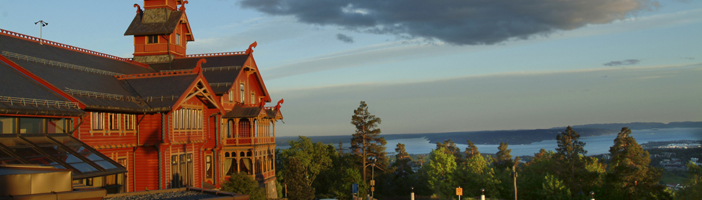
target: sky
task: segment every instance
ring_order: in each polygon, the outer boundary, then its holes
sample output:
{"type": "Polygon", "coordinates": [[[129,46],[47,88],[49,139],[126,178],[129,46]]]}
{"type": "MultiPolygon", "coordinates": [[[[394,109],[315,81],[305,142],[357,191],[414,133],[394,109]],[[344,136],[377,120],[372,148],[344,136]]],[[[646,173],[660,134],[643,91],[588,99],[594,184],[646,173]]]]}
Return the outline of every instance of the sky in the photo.
{"type": "MultiPolygon", "coordinates": [[[[596,123],[702,121],[702,1],[690,0],[510,0],[472,1],[456,0],[434,1],[406,0],[402,1],[350,0],[323,1],[305,0],[276,0],[202,1],[192,0],[185,8],[196,41],[188,43],[188,54],[242,51],[255,41],[254,56],[274,103],[285,98],[281,110],[285,119],[276,125],[276,136],[350,135],[355,131],[350,122],[353,110],[365,100],[371,113],[382,119],[381,129],[384,134],[453,132],[461,131],[534,129],[596,123]]],[[[0,0],[0,28],[39,37],[39,19],[48,22],[42,34],[45,39],[122,57],[133,57],[133,39],[123,34],[136,13],[133,3],[143,5],[143,1],[60,1],[0,0]]]]}

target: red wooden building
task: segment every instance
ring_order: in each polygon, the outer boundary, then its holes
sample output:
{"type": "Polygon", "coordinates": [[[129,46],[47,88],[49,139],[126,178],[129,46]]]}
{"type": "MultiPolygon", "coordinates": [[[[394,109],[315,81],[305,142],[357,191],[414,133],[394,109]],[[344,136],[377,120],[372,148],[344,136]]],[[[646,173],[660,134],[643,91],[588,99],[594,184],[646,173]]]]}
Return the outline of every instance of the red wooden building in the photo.
{"type": "Polygon", "coordinates": [[[0,29],[0,142],[0,164],[15,163],[52,164],[33,162],[19,154],[19,143],[25,143],[44,155],[57,166],[74,169],[74,181],[95,186],[116,188],[120,192],[140,191],[188,186],[207,188],[217,188],[228,179],[231,173],[243,172],[251,175],[265,188],[269,197],[276,197],[274,159],[276,122],[282,119],[280,108],[282,99],[274,107],[264,107],[272,101],[253,57],[254,42],[246,51],[190,55],[186,54],[188,40],[194,42],[183,0],[144,0],[143,9],[136,4],[137,12],[125,35],[134,37],[134,59],[118,57],[0,29]],[[32,137],[45,137],[53,144],[69,149],[59,138],[80,143],[72,153],[93,152],[93,159],[83,158],[79,159],[99,172],[83,174],[69,156],[53,157],[47,146],[33,141],[32,137]],[[101,166],[115,164],[116,169],[101,166]]]}

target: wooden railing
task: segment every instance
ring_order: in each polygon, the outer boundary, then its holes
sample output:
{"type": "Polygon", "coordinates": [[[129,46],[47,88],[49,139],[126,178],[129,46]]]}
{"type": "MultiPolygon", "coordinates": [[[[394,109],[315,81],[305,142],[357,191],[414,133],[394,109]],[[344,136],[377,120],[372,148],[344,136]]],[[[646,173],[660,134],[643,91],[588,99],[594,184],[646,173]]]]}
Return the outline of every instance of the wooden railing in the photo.
{"type": "Polygon", "coordinates": [[[227,52],[213,53],[195,54],[186,55],[186,57],[190,58],[195,57],[204,57],[221,56],[238,55],[245,55],[245,51],[237,51],[235,52],[227,52]]]}
{"type": "Polygon", "coordinates": [[[242,138],[227,138],[223,141],[225,141],[225,145],[245,145],[264,144],[268,144],[275,143],[275,137],[246,137],[242,138]]]}

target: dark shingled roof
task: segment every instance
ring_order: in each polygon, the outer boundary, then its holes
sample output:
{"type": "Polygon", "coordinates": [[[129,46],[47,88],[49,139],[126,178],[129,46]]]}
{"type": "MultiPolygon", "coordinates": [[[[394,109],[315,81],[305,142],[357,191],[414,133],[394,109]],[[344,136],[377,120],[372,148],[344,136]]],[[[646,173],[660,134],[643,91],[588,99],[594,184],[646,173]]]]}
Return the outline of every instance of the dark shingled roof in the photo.
{"type": "MultiPolygon", "coordinates": [[[[210,83],[214,93],[218,95],[221,95],[228,91],[231,85],[218,85],[215,83],[233,83],[240,72],[242,67],[249,57],[246,53],[241,55],[217,56],[211,57],[204,57],[205,58],[207,62],[200,65],[203,69],[203,74],[209,83],[210,83]]],[[[151,67],[157,71],[174,70],[190,70],[195,68],[199,60],[203,58],[203,57],[196,57],[192,58],[180,58],[174,59],[172,63],[158,64],[152,64],[151,67]]]]}
{"type": "Polygon", "coordinates": [[[0,93],[0,113],[9,114],[51,115],[66,116],[82,116],[84,112],[75,106],[70,107],[65,104],[68,100],[60,96],[54,92],[34,81],[16,71],[4,62],[0,62],[0,93]],[[44,100],[50,100],[35,104],[31,102],[19,103],[17,102],[20,98],[44,100]],[[49,102],[54,103],[51,105],[41,104],[49,102]],[[13,98],[13,101],[7,98],[13,98]]]}
{"type": "MultiPolygon", "coordinates": [[[[45,80],[57,88],[65,91],[69,89],[116,95],[127,97],[137,96],[130,88],[125,86],[113,76],[114,73],[123,74],[130,74],[153,73],[153,70],[126,62],[48,45],[41,45],[36,42],[0,35],[0,53],[10,53],[33,57],[29,59],[8,56],[4,56],[37,76],[45,80]],[[59,62],[70,65],[77,65],[83,69],[68,68],[46,62],[59,62]],[[42,62],[35,61],[38,59],[42,60],[42,62]]],[[[141,112],[150,107],[142,102],[130,101],[125,98],[114,98],[102,96],[91,95],[69,94],[86,105],[86,110],[102,110],[132,112],[141,112]]]]}
{"type": "Polygon", "coordinates": [[[155,72],[153,70],[126,62],[103,57],[84,53],[57,47],[48,44],[41,45],[37,42],[20,39],[0,34],[0,51],[6,51],[19,54],[27,55],[38,58],[72,64],[102,70],[118,73],[125,74],[152,73],[155,72]]]}
{"type": "Polygon", "coordinates": [[[184,11],[174,11],[169,9],[163,8],[158,9],[147,9],[142,12],[144,13],[137,13],[135,17],[130,25],[126,31],[124,35],[157,35],[168,34],[172,33],[175,29],[184,11]]]}
{"type": "Polygon", "coordinates": [[[152,64],[151,67],[157,71],[168,70],[185,70],[194,69],[196,66],[198,61],[203,58],[207,61],[200,66],[203,68],[208,68],[228,66],[242,66],[247,60],[249,56],[248,54],[240,54],[238,55],[219,56],[205,57],[196,57],[178,58],[174,59],[171,63],[159,64],[152,64]]]}
{"type": "Polygon", "coordinates": [[[155,108],[169,108],[174,105],[178,98],[185,93],[187,89],[197,77],[196,73],[191,75],[187,75],[171,76],[148,78],[131,79],[121,80],[133,88],[136,93],[143,98],[150,107],[155,108]]]}
{"type": "Polygon", "coordinates": [[[253,118],[258,116],[263,108],[255,106],[251,107],[244,107],[240,105],[237,105],[233,107],[231,111],[227,112],[223,117],[224,118],[253,118]]]}

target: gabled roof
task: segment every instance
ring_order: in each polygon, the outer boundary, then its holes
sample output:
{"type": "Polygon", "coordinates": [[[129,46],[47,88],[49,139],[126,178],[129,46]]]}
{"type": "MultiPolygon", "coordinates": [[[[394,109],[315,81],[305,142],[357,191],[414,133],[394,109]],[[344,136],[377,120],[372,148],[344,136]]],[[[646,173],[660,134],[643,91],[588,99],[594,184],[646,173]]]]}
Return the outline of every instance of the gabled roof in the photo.
{"type": "Polygon", "coordinates": [[[0,61],[0,94],[0,113],[5,114],[47,115],[64,116],[82,116],[84,112],[79,108],[77,103],[71,101],[57,94],[36,82],[19,73],[6,63],[0,61]]]}
{"type": "MultiPolygon", "coordinates": [[[[235,54],[233,55],[205,57],[208,62],[200,64],[203,70],[203,74],[212,87],[214,94],[221,95],[228,91],[234,81],[241,71],[242,67],[246,62],[250,55],[246,54],[235,54]]],[[[151,67],[158,71],[191,70],[195,68],[197,61],[204,57],[186,57],[187,58],[175,58],[172,63],[156,64],[152,64],[151,67]]]]}
{"type": "Polygon", "coordinates": [[[184,11],[178,11],[172,10],[165,8],[155,8],[151,9],[146,9],[142,12],[138,12],[130,25],[126,31],[124,35],[156,35],[169,34],[173,33],[176,27],[180,21],[182,16],[184,15],[184,11]]]}
{"type": "Polygon", "coordinates": [[[129,79],[121,80],[130,86],[150,107],[155,108],[171,108],[186,91],[193,82],[197,78],[198,74],[187,74],[189,75],[169,76],[147,78],[129,79]]]}

